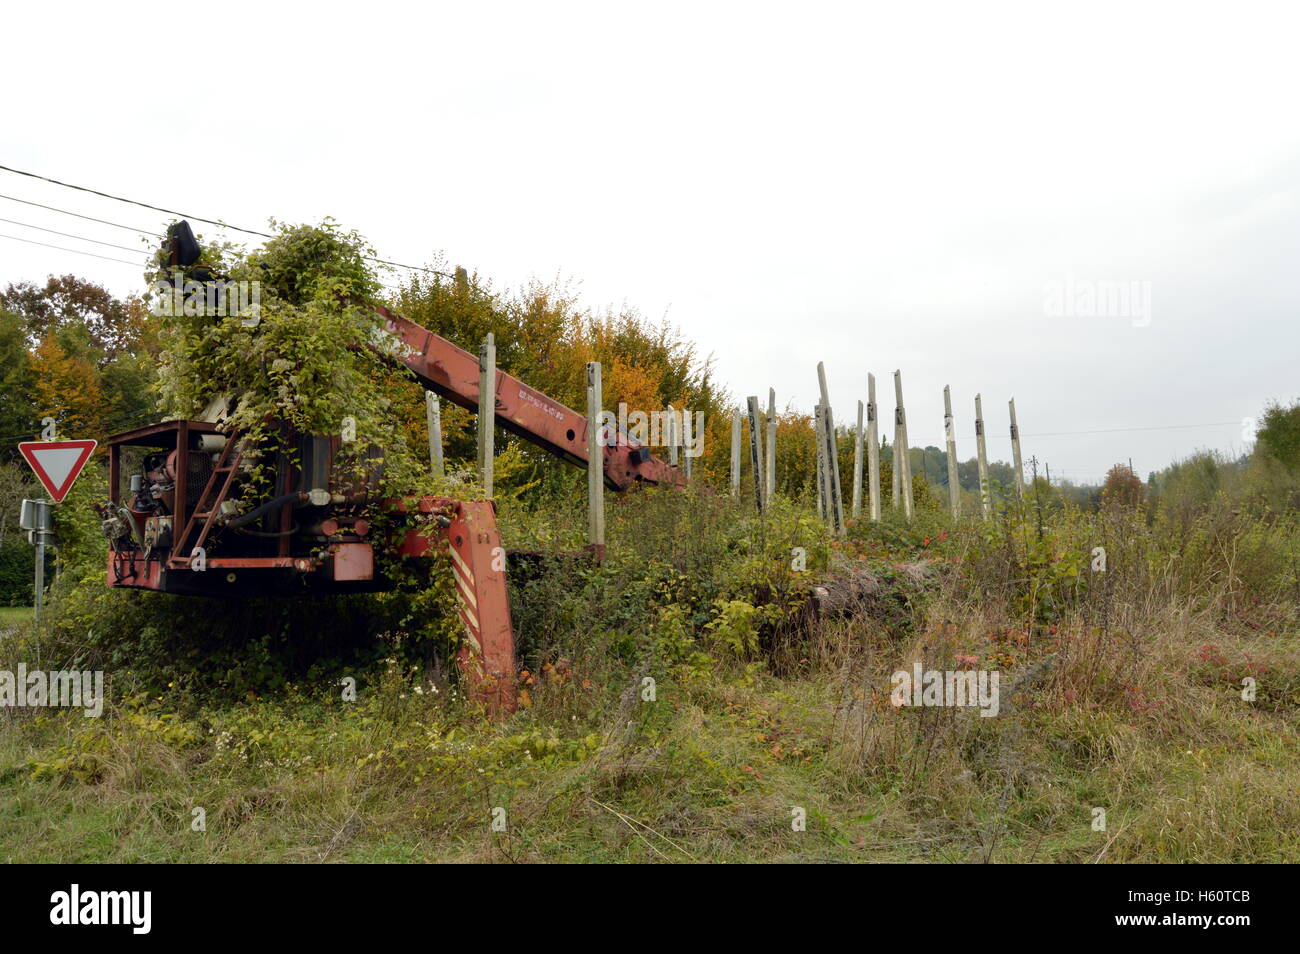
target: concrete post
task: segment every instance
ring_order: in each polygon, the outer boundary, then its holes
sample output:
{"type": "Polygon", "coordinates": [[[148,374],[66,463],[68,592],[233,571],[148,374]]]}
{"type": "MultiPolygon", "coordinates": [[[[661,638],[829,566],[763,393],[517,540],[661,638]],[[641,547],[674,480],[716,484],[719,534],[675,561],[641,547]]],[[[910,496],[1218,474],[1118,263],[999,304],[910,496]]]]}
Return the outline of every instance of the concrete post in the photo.
{"type": "Polygon", "coordinates": [[[668,412],[668,433],[667,437],[670,466],[678,467],[678,450],[679,430],[680,426],[677,413],[672,404],[668,404],[666,408],[668,412]]]}
{"type": "Polygon", "coordinates": [[[764,488],[765,461],[762,443],[762,433],[763,429],[757,396],[749,396],[747,400],[750,437],[750,453],[754,478],[756,506],[760,513],[766,512],[766,496],[764,488]]]}
{"type": "Polygon", "coordinates": [[[442,443],[440,403],[438,396],[432,392],[426,391],[426,414],[431,465],[433,473],[440,478],[445,474],[445,468],[442,443]]]}
{"type": "Polygon", "coordinates": [[[485,493],[490,500],[493,496],[494,437],[495,420],[496,362],[494,334],[489,332],[480,349],[480,380],[478,412],[477,416],[479,468],[485,493]]]}
{"type": "Polygon", "coordinates": [[[853,480],[851,514],[855,520],[859,518],[861,514],[862,482],[863,477],[864,423],[864,403],[859,400],[857,404],[857,413],[854,446],[853,480]]]}
{"type": "Polygon", "coordinates": [[[948,482],[951,509],[953,518],[958,520],[960,516],[960,487],[958,473],[954,418],[952,408],[949,386],[945,385],[944,390],[944,403],[945,413],[944,422],[946,442],[948,482]]]}
{"type": "Polygon", "coordinates": [[[976,418],[975,423],[977,446],[977,460],[982,510],[984,519],[990,519],[992,515],[991,486],[990,488],[981,397],[978,393],[975,397],[976,418]]]}
{"type": "Polygon", "coordinates": [[[730,493],[733,497],[738,496],[740,485],[741,453],[741,416],[739,411],[733,411],[732,420],[731,451],[731,486],[730,493]]]}
{"type": "Polygon", "coordinates": [[[689,483],[692,476],[692,458],[690,452],[692,444],[692,431],[693,423],[691,413],[688,408],[684,408],[682,414],[681,438],[683,466],[685,479],[689,483]]]}
{"type": "Polygon", "coordinates": [[[825,415],[823,405],[819,402],[814,408],[814,427],[816,451],[817,491],[818,516],[830,525],[828,505],[829,498],[828,485],[828,469],[826,465],[825,415]]]}
{"type": "Polygon", "coordinates": [[[770,388],[768,405],[766,454],[767,462],[765,486],[767,500],[770,504],[775,492],[776,482],[776,436],[777,428],[775,390],[770,388]]]}
{"type": "Polygon", "coordinates": [[[828,388],[823,363],[819,362],[817,367],[820,391],[825,418],[825,427],[828,451],[827,456],[829,501],[832,506],[831,514],[833,531],[842,534],[845,529],[843,507],[843,498],[841,486],[833,412],[829,401],[828,388]]]}
{"type": "Polygon", "coordinates": [[[910,471],[909,446],[901,379],[901,370],[895,370],[895,384],[897,408],[898,443],[902,472],[902,500],[906,518],[909,522],[913,516],[912,477],[910,471]]]}
{"type": "Polygon", "coordinates": [[[589,509],[589,544],[596,549],[598,556],[603,556],[605,541],[604,485],[604,442],[602,438],[601,419],[603,397],[602,390],[601,363],[590,361],[587,365],[588,481],[589,509]]]}
{"type": "Polygon", "coordinates": [[[1009,401],[1011,443],[1018,499],[1023,500],[1025,496],[1025,485],[1019,433],[1017,423],[1014,398],[1009,401]]]}
{"type": "Polygon", "coordinates": [[[878,422],[874,375],[868,374],[867,430],[868,497],[870,520],[879,522],[881,515],[880,472],[878,422]]]}

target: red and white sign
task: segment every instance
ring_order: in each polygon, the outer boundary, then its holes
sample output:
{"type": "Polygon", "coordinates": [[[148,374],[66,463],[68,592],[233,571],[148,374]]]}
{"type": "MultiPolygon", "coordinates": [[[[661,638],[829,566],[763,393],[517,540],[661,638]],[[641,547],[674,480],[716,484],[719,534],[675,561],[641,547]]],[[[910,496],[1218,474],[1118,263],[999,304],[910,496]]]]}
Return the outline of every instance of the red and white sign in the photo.
{"type": "Polygon", "coordinates": [[[62,502],[97,446],[97,442],[93,440],[66,440],[62,441],[37,441],[20,443],[17,448],[29,464],[36,476],[56,503],[62,502]]]}

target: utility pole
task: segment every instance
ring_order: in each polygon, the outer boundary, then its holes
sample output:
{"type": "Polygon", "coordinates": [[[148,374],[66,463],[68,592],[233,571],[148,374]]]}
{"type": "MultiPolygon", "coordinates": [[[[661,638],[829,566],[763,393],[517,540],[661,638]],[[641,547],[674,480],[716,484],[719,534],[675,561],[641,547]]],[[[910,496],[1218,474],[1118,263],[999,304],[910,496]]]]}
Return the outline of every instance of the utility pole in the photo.
{"type": "Polygon", "coordinates": [[[494,334],[489,332],[480,349],[480,382],[477,420],[478,430],[477,438],[478,442],[479,467],[485,494],[490,500],[493,496],[494,437],[496,394],[496,359],[494,334]]]}
{"type": "Polygon", "coordinates": [[[1016,415],[1014,398],[1009,401],[1010,421],[1010,429],[1013,457],[1018,497],[1022,502],[1025,497],[1024,472],[1023,467],[1019,434],[1016,415]]]}
{"type": "Polygon", "coordinates": [[[913,500],[906,419],[901,379],[901,370],[895,370],[896,420],[900,458],[902,466],[902,498],[906,519],[910,522],[913,516],[913,500]]]}
{"type": "Polygon", "coordinates": [[[978,393],[975,397],[976,418],[975,423],[977,446],[977,456],[978,474],[983,515],[985,520],[990,519],[992,515],[991,488],[990,489],[981,397],[978,393]]]}
{"type": "Polygon", "coordinates": [[[866,438],[868,457],[868,493],[869,513],[871,521],[879,521],[881,517],[879,445],[875,380],[874,375],[868,374],[867,430],[866,438]]]}
{"type": "Polygon", "coordinates": [[[955,426],[949,386],[945,385],[944,390],[944,400],[945,416],[944,421],[946,441],[948,480],[951,510],[954,520],[959,519],[960,515],[960,488],[956,455],[955,426]]]}
{"type": "Polygon", "coordinates": [[[602,389],[601,366],[600,362],[588,362],[587,367],[588,480],[589,508],[589,544],[595,551],[598,559],[603,559],[605,543],[604,484],[604,441],[602,437],[601,418],[603,398],[602,389]]]}

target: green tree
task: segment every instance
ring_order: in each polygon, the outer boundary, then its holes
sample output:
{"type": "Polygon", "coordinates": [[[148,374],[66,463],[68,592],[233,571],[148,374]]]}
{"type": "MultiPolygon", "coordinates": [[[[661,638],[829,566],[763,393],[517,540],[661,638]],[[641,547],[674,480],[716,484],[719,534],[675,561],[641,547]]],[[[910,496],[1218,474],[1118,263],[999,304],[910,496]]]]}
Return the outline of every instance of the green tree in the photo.
{"type": "Polygon", "coordinates": [[[0,311],[0,460],[17,459],[17,442],[35,435],[38,426],[33,401],[34,378],[31,360],[27,348],[26,327],[22,317],[7,311],[0,311]]]}
{"type": "Polygon", "coordinates": [[[1289,470],[1294,471],[1300,470],[1300,400],[1286,407],[1274,401],[1265,408],[1261,425],[1257,432],[1257,443],[1262,450],[1289,470]]]}

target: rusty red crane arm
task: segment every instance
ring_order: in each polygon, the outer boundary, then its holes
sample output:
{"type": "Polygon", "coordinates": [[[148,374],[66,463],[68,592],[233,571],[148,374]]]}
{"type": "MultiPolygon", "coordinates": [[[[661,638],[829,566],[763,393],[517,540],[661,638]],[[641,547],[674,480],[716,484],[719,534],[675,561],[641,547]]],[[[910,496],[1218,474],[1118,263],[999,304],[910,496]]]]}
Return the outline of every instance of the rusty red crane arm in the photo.
{"type": "MultiPolygon", "coordinates": [[[[587,419],[499,368],[496,373],[494,404],[496,425],[575,465],[585,467],[588,461],[587,419]]],[[[396,357],[411,370],[425,388],[470,411],[479,412],[480,370],[478,357],[380,304],[373,307],[384,320],[388,331],[398,340],[396,357]]],[[[605,483],[612,489],[622,491],[641,481],[658,484],[680,485],[684,482],[676,470],[622,433],[615,436],[616,445],[603,447],[605,483]]]]}

